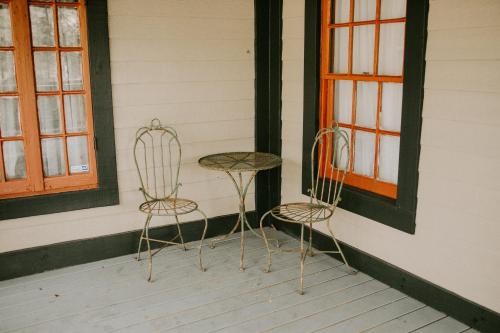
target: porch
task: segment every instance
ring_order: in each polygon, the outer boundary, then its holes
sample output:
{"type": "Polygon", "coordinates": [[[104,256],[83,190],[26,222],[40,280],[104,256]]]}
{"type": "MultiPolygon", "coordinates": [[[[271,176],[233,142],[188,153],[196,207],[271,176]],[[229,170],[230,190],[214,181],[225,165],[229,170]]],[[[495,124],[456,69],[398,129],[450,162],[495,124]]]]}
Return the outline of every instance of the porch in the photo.
{"type": "MultiPolygon", "coordinates": [[[[266,274],[262,272],[267,255],[264,242],[253,235],[247,238],[246,271],[241,273],[238,268],[238,257],[233,254],[239,251],[239,238],[218,244],[214,249],[204,248],[207,271],[203,273],[197,268],[197,250],[185,251],[171,246],[155,255],[154,282],[149,284],[145,279],[147,260],[136,262],[133,254],[0,282],[0,332],[242,332],[366,332],[372,333],[409,332],[472,333],[477,331],[361,272],[349,275],[341,262],[322,253],[306,259],[305,294],[300,296],[297,292],[299,271],[297,254],[278,254],[274,256],[272,272],[266,274]]],[[[283,246],[295,246],[298,240],[281,232],[275,232],[275,236],[283,241],[283,246]]]]}

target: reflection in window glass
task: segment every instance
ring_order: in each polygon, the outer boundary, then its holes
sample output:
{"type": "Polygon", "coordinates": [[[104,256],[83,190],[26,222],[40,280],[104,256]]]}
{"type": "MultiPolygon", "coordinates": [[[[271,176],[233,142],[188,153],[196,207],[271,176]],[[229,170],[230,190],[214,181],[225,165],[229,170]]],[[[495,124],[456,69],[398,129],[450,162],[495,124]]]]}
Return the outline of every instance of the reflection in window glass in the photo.
{"type": "Polygon", "coordinates": [[[18,97],[0,97],[0,136],[5,138],[6,137],[13,137],[21,135],[21,130],[19,114],[19,110],[18,97]]]}
{"type": "Polygon", "coordinates": [[[78,9],[74,7],[59,7],[58,11],[59,43],[63,47],[80,46],[80,25],[79,20],[78,9]]]}
{"type": "Polygon", "coordinates": [[[38,47],[51,46],[55,46],[54,35],[54,27],[53,12],[52,7],[48,6],[40,6],[30,5],[30,13],[31,29],[33,46],[38,47]]]}
{"type": "Polygon", "coordinates": [[[38,114],[41,134],[57,134],[62,132],[61,124],[59,96],[37,96],[37,102],[38,114]]]}
{"type": "Polygon", "coordinates": [[[0,3],[0,46],[12,46],[12,32],[11,25],[10,12],[8,4],[0,3]]]}
{"type": "Polygon", "coordinates": [[[64,146],[63,138],[49,138],[41,140],[43,167],[45,177],[46,176],[53,176],[64,175],[65,173],[64,146]]]}
{"type": "Polygon", "coordinates": [[[354,21],[365,21],[374,20],[376,17],[376,0],[355,0],[354,11],[354,21]]]}
{"type": "Polygon", "coordinates": [[[14,53],[11,51],[0,51],[0,92],[12,92],[16,91],[16,77],[14,61],[14,53]]]}
{"type": "Polygon", "coordinates": [[[24,152],[24,148],[23,141],[7,141],[3,143],[3,156],[5,172],[5,178],[8,180],[18,179],[22,179],[26,178],[26,166],[24,152]]]}
{"type": "Polygon", "coordinates": [[[334,100],[334,120],[337,122],[349,124],[351,123],[352,115],[352,100],[353,86],[353,82],[348,80],[338,80],[334,82],[335,87],[334,100]]]}
{"type": "Polygon", "coordinates": [[[378,82],[366,82],[360,81],[357,83],[356,110],[356,124],[359,126],[371,128],[375,128],[376,126],[377,101],[378,99],[378,82]]]}
{"type": "Polygon", "coordinates": [[[379,61],[378,70],[380,75],[385,75],[402,76],[404,49],[405,23],[392,23],[390,24],[381,24],[380,29],[379,54],[379,61]]]}
{"type": "Polygon", "coordinates": [[[84,173],[89,171],[88,157],[87,142],[87,136],[76,136],[67,138],[68,152],[68,159],[70,167],[70,173],[84,173]]]}
{"type": "Polygon", "coordinates": [[[63,79],[63,88],[65,91],[76,90],[82,90],[83,88],[82,70],[81,53],[79,52],[61,52],[62,77],[63,79]]]}
{"type": "Polygon", "coordinates": [[[34,61],[35,69],[36,87],[37,91],[43,92],[44,91],[54,91],[58,90],[58,78],[57,71],[56,52],[34,52],[34,61]]]}
{"type": "Polygon", "coordinates": [[[87,130],[84,100],[84,95],[64,95],[64,104],[66,127],[66,132],[72,133],[77,132],[83,132],[87,130]]]}

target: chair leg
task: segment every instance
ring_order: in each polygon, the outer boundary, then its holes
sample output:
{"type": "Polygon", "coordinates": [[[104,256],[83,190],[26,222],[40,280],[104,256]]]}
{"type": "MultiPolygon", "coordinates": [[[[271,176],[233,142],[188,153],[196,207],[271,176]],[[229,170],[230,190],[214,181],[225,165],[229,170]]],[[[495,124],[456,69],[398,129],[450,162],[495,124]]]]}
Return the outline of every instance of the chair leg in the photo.
{"type": "Polygon", "coordinates": [[[310,257],[313,257],[314,255],[312,244],[312,234],[313,228],[312,223],[309,223],[309,244],[308,249],[309,249],[308,253],[310,257]]]}
{"type": "Polygon", "coordinates": [[[188,250],[186,248],[182,234],[180,225],[178,216],[176,214],[175,216],[178,232],[178,234],[180,238],[183,249],[184,251],[188,250]]]}
{"type": "Polygon", "coordinates": [[[145,223],[143,228],[142,231],[139,241],[138,249],[136,259],[138,261],[140,261],[140,257],[141,251],[142,242],[145,232],[146,227],[148,222],[149,216],[148,216],[145,223]]]}
{"type": "Polygon", "coordinates": [[[336,238],[335,237],[330,225],[330,220],[328,220],[327,223],[327,227],[331,236],[333,240],[335,245],[337,248],[342,259],[346,266],[348,274],[355,274],[358,272],[350,266],[336,238]]]}
{"type": "Polygon", "coordinates": [[[152,255],[150,242],[149,235],[149,225],[152,218],[152,216],[150,213],[147,218],[145,229],[146,235],[146,239],[148,251],[148,260],[149,258],[148,265],[148,282],[151,282],[152,272],[152,255]]]}
{"type": "Polygon", "coordinates": [[[267,258],[268,260],[267,264],[267,268],[263,271],[267,273],[270,272],[272,261],[272,254],[267,237],[263,229],[263,223],[266,217],[270,212],[271,211],[267,211],[261,218],[260,221],[260,230],[262,234],[263,238],[265,242],[268,254],[267,258]]]}
{"type": "Polygon", "coordinates": [[[244,248],[245,244],[244,235],[245,227],[245,223],[244,219],[245,217],[240,211],[241,224],[240,243],[240,271],[244,271],[245,270],[244,263],[244,248]]]}
{"type": "Polygon", "coordinates": [[[299,294],[302,295],[304,294],[303,288],[304,282],[304,267],[305,259],[307,255],[307,251],[308,250],[304,251],[304,228],[305,224],[301,222],[301,229],[300,250],[300,281],[299,294]]]}
{"type": "Polygon", "coordinates": [[[203,243],[207,230],[208,226],[208,222],[207,217],[205,213],[199,209],[196,210],[202,215],[205,222],[204,230],[202,235],[198,251],[199,259],[199,263],[200,269],[203,273],[204,272],[206,271],[206,267],[205,269],[202,262],[202,249],[203,243]]]}

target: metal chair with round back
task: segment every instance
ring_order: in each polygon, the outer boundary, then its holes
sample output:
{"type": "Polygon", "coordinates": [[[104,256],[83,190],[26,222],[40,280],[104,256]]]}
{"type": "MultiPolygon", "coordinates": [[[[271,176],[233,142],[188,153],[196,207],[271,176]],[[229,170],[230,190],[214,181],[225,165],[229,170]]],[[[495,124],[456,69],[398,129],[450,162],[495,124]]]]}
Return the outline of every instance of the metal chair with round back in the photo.
{"type": "Polygon", "coordinates": [[[349,168],[350,158],[349,135],[337,126],[319,130],[314,141],[311,153],[311,189],[309,189],[310,198],[309,202],[302,202],[286,203],[275,207],[264,214],[260,221],[260,228],[268,250],[268,263],[265,271],[270,272],[273,252],[300,252],[300,282],[299,293],[303,295],[304,275],[304,265],[307,254],[313,256],[312,241],[312,232],[313,224],[325,222],[336,249],[331,251],[313,251],[320,253],[336,253],[340,255],[350,274],[357,273],[349,265],[334,235],[331,225],[331,220],[337,206],[341,199],[340,195],[346,174],[349,168]],[[263,228],[263,222],[268,215],[283,222],[299,224],[301,229],[300,234],[300,248],[278,248],[272,251],[263,228]],[[304,245],[304,237],[305,225],[309,225],[309,241],[306,249],[304,245]]]}
{"type": "Polygon", "coordinates": [[[150,126],[142,127],[137,131],[134,147],[134,159],[140,182],[140,189],[145,201],[139,206],[139,210],[147,215],[145,223],[140,237],[137,257],[140,261],[142,240],[146,240],[147,246],[149,263],[148,268],[148,281],[151,281],[152,271],[152,257],[167,245],[177,245],[187,250],[182,233],[179,216],[194,212],[198,212],[204,220],[204,227],[198,251],[200,270],[205,271],[202,262],[202,247],[208,224],[206,215],[198,206],[196,202],[191,200],[178,198],[179,189],[182,185],[179,180],[182,150],[176,131],[171,127],[163,126],[158,119],[152,119],[150,126]],[[177,227],[177,235],[169,240],[154,239],[149,237],[150,224],[153,216],[174,217],[177,227]],[[150,241],[164,244],[152,253],[150,241]]]}

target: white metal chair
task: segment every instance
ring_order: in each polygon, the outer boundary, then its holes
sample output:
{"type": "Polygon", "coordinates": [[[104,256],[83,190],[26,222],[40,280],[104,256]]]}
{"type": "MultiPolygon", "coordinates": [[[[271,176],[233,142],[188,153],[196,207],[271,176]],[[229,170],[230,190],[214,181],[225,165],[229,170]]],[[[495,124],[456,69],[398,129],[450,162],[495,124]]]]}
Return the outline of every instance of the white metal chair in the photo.
{"type": "Polygon", "coordinates": [[[200,213],[204,221],[204,228],[198,251],[200,270],[205,271],[202,262],[202,247],[208,224],[206,214],[198,208],[198,204],[192,200],[178,198],[178,192],[180,187],[179,176],[181,161],[181,146],[176,131],[171,127],[163,126],[158,119],[152,119],[150,126],[142,127],[137,131],[134,147],[134,159],[140,181],[140,190],[146,200],[139,206],[139,210],[147,215],[146,221],[140,237],[137,257],[140,261],[140,256],[142,241],[145,240],[147,244],[149,264],[148,269],[148,281],[151,281],[152,271],[152,257],[167,245],[179,245],[185,250],[187,249],[184,243],[179,216],[195,212],[200,213]],[[162,240],[149,238],[149,226],[153,216],[175,217],[178,234],[170,240],[162,240]],[[150,241],[163,244],[164,245],[152,253],[150,241]]]}
{"type": "Polygon", "coordinates": [[[323,128],[316,135],[311,153],[311,177],[310,202],[285,203],[275,207],[264,214],[260,221],[260,228],[268,250],[268,263],[265,271],[270,272],[273,252],[300,252],[300,284],[299,293],[303,295],[304,273],[304,264],[307,254],[313,256],[312,243],[312,228],[315,223],[325,222],[337,250],[329,251],[314,251],[320,253],[339,253],[350,274],[357,273],[349,265],[335,237],[331,227],[331,219],[340,200],[340,196],[346,174],[349,168],[350,159],[349,138],[346,132],[338,127],[323,128]],[[268,214],[283,222],[299,224],[301,228],[300,247],[296,248],[277,248],[272,251],[263,228],[263,223],[268,214]],[[304,248],[304,231],[306,223],[310,227],[308,247],[304,248]]]}

